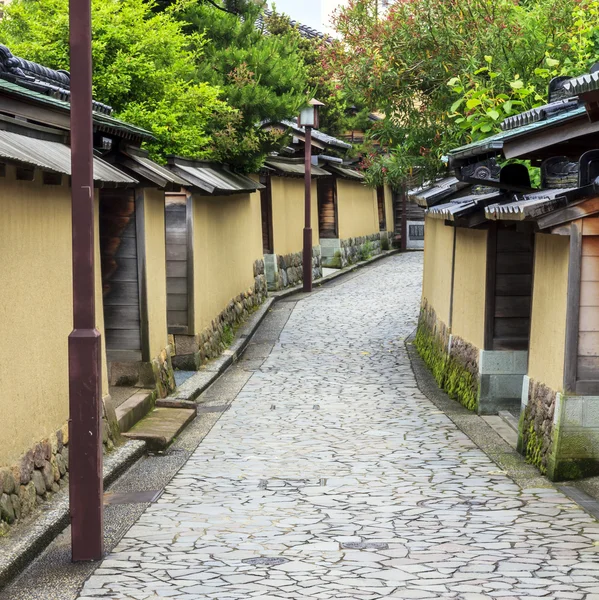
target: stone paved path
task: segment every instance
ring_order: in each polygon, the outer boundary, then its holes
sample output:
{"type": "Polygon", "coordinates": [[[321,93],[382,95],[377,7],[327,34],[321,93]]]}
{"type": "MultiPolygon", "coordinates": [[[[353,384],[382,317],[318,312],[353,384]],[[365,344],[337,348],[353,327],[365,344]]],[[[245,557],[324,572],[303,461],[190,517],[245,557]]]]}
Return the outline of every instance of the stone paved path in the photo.
{"type": "Polygon", "coordinates": [[[512,600],[516,598],[599,599],[599,525],[553,488],[521,490],[418,391],[402,341],[415,327],[419,301],[422,255],[406,253],[339,285],[330,287],[298,303],[273,350],[156,504],[152,505],[85,584],[80,599],[124,599],[173,598],[177,600],[314,599],[444,598],[512,600]]]}

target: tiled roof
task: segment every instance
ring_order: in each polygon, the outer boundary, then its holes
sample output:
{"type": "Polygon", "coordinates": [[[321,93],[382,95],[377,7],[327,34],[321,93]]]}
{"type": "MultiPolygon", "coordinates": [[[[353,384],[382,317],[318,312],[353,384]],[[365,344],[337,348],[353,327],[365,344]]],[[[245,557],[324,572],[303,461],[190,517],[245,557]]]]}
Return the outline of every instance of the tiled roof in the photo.
{"type": "MultiPolygon", "coordinates": [[[[328,146],[344,149],[348,149],[352,148],[352,145],[337,138],[328,135],[318,130],[314,129],[312,131],[312,136],[315,140],[319,141],[328,146]]],[[[282,120],[281,124],[294,130],[305,136],[305,129],[297,125],[297,118],[292,120],[282,120]]]]}
{"type": "MultiPolygon", "coordinates": [[[[23,87],[44,95],[68,102],[70,101],[70,75],[68,71],[51,69],[37,63],[14,56],[6,46],[0,44],[0,78],[13,82],[23,87]]],[[[93,100],[93,108],[96,112],[111,115],[112,107],[93,100]]]]}

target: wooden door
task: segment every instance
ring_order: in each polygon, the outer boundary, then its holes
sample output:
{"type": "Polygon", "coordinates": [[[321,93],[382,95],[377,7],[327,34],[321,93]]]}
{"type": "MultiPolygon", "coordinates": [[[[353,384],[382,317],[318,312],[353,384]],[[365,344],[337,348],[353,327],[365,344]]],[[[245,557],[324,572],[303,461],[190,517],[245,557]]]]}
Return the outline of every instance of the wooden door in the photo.
{"type": "Polygon", "coordinates": [[[490,349],[497,350],[528,350],[529,343],[531,310],[534,235],[507,229],[498,228],[489,232],[489,244],[495,247],[494,257],[490,254],[489,259],[495,282],[490,281],[492,295],[488,296],[490,319],[490,349]]]}
{"type": "Polygon", "coordinates": [[[318,179],[317,187],[318,197],[319,233],[319,238],[338,238],[338,222],[336,185],[336,181],[334,177],[328,177],[326,178],[318,179]]]}
{"type": "Polygon", "coordinates": [[[139,277],[138,248],[135,195],[133,190],[114,190],[102,189],[100,193],[99,216],[101,265],[106,347],[109,361],[131,361],[142,360],[142,346],[139,277]]]}
{"type": "Polygon", "coordinates": [[[168,332],[172,334],[189,334],[191,299],[190,286],[192,279],[191,268],[191,249],[190,220],[188,216],[188,200],[184,194],[166,194],[165,201],[166,256],[167,290],[167,318],[168,332]]]}
{"type": "Polygon", "coordinates": [[[271,177],[267,175],[260,177],[260,181],[265,187],[260,190],[262,226],[263,254],[274,254],[273,232],[272,211],[272,194],[271,177]]]}
{"type": "Polygon", "coordinates": [[[385,195],[384,186],[377,186],[377,203],[378,211],[379,227],[379,231],[386,231],[386,224],[385,201],[385,195]]]}

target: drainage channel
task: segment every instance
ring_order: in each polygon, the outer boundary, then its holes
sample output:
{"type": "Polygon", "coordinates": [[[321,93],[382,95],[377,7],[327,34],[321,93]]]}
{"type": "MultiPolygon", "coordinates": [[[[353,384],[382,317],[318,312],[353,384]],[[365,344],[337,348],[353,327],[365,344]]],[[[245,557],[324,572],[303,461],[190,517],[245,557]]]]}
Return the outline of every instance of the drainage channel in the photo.
{"type": "Polygon", "coordinates": [[[556,485],[557,489],[561,491],[565,495],[576,503],[588,513],[596,519],[599,520],[599,502],[594,498],[578,488],[571,485],[556,485]]]}

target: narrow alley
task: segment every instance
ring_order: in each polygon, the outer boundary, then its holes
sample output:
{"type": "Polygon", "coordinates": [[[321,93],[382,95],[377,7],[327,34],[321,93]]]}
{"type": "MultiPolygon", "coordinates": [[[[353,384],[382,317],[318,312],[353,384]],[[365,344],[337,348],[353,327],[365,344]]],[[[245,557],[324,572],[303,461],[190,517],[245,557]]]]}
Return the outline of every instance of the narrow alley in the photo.
{"type": "Polygon", "coordinates": [[[177,600],[308,599],[446,598],[511,600],[521,598],[599,599],[599,576],[595,562],[599,551],[599,524],[554,488],[521,489],[418,390],[404,343],[416,326],[420,296],[422,253],[401,254],[322,288],[309,297],[293,296],[277,304],[272,319],[262,327],[280,327],[274,347],[260,331],[241,362],[252,374],[237,397],[176,476],[86,582],[80,600],[173,598],[177,600]]]}

